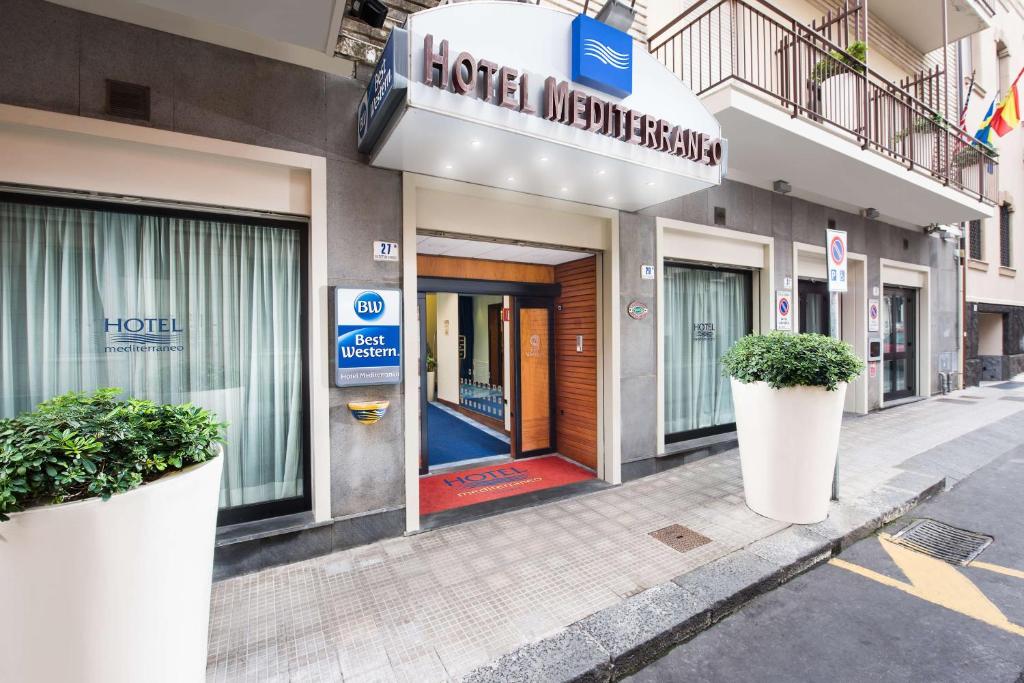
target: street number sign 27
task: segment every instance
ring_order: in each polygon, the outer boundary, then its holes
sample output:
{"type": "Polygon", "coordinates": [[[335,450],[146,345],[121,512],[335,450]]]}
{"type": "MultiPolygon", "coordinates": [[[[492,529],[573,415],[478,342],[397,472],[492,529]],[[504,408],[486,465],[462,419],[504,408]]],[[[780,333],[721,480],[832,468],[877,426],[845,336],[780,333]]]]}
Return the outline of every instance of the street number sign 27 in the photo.
{"type": "Polygon", "coordinates": [[[826,261],[828,269],[828,291],[833,292],[847,292],[847,233],[844,231],[828,229],[826,241],[826,261]]]}

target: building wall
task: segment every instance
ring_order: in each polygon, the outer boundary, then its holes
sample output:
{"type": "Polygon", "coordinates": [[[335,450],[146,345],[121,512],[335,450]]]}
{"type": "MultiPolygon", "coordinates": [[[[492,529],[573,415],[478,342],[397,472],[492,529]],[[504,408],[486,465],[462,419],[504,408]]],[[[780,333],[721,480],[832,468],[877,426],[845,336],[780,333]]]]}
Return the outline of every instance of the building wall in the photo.
{"type": "MultiPolygon", "coordinates": [[[[365,86],[356,81],[164,33],[35,0],[0,0],[0,103],[118,121],[104,113],[105,78],[148,85],[152,94],[152,127],[178,132],[322,156],[327,161],[328,285],[400,287],[400,263],[372,261],[372,240],[401,241],[401,175],[369,167],[355,150],[355,109],[365,86]]],[[[352,419],[345,404],[350,400],[390,399],[392,415],[402,415],[402,393],[399,386],[339,389],[330,386],[331,514],[338,522],[307,541],[322,548],[350,546],[382,534],[391,535],[403,530],[404,468],[402,420],[384,420],[369,430],[352,419]],[[367,510],[383,514],[366,517],[367,510]]],[[[333,385],[333,366],[328,377],[312,377],[312,381],[333,385]]]]}

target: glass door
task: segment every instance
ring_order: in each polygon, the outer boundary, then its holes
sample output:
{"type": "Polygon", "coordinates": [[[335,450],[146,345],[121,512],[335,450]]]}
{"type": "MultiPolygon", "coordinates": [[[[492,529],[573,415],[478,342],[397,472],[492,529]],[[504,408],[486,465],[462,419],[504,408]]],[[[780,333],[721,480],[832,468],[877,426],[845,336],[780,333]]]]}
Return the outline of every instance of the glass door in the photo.
{"type": "Polygon", "coordinates": [[[886,401],[912,396],[916,394],[916,350],[915,346],[916,324],[915,310],[916,294],[914,290],[889,287],[885,287],[883,299],[883,394],[886,401]]]}
{"type": "Polygon", "coordinates": [[[736,427],[729,380],[722,374],[721,357],[734,342],[752,331],[752,272],[699,266],[666,263],[664,276],[665,308],[665,421],[666,441],[673,442],[704,435],[730,431],[736,427]]]}
{"type": "Polygon", "coordinates": [[[799,332],[829,335],[829,295],[827,283],[815,280],[801,279],[798,281],[799,321],[799,332]]]}
{"type": "Polygon", "coordinates": [[[515,436],[513,451],[514,458],[552,452],[555,446],[553,410],[554,402],[553,340],[554,312],[552,300],[546,298],[516,297],[514,301],[514,318],[515,404],[514,426],[515,436]]]}

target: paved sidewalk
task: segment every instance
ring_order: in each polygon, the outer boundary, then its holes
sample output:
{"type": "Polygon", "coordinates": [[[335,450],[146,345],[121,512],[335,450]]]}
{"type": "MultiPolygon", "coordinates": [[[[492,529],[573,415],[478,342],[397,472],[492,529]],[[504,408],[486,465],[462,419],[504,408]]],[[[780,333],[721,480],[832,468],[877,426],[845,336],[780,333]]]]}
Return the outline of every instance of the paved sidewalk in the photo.
{"type": "MultiPolygon", "coordinates": [[[[744,505],[737,453],[732,451],[596,493],[338,553],[215,583],[212,604],[208,680],[455,681],[476,670],[475,679],[505,679],[507,670],[526,672],[516,653],[536,659],[543,648],[573,647],[582,638],[598,660],[594,672],[618,664],[613,633],[605,640],[599,630],[610,620],[620,628],[624,611],[661,598],[678,600],[677,591],[711,595],[723,574],[766,575],[774,581],[810,565],[801,561],[825,553],[858,526],[881,518],[892,505],[908,505],[940,484],[958,481],[1014,445],[1001,421],[1016,415],[1024,420],[1024,389],[985,386],[845,421],[840,450],[840,504],[825,524],[797,529],[756,515],[744,505]],[[648,532],[679,523],[713,540],[695,549],[682,553],[652,538],[648,532]]],[[[655,645],[639,629],[621,653],[622,660],[655,645]]],[[[682,621],[659,626],[679,640],[682,621]]],[[[707,610],[691,622],[706,625],[715,618],[707,610]]],[[[716,616],[725,602],[716,598],[716,616]]]]}

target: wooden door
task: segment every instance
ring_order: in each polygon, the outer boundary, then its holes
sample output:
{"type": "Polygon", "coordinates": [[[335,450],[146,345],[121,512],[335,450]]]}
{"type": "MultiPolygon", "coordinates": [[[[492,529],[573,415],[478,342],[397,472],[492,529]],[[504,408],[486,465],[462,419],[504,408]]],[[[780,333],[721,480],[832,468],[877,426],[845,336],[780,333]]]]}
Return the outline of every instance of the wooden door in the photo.
{"type": "Polygon", "coordinates": [[[488,336],[489,358],[489,384],[493,386],[503,386],[504,353],[504,339],[502,321],[502,304],[490,304],[488,308],[488,336]]]}
{"type": "Polygon", "coordinates": [[[514,428],[517,434],[514,453],[516,457],[552,452],[555,447],[553,411],[554,398],[553,393],[553,304],[548,299],[517,298],[514,309],[515,315],[516,405],[514,428]]]}

